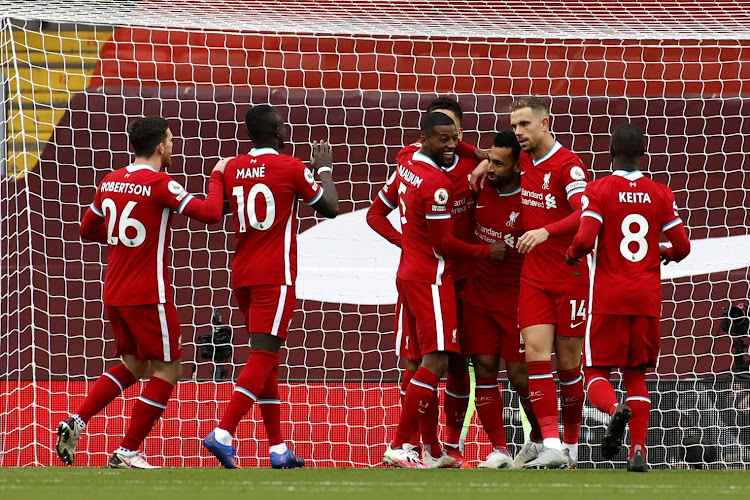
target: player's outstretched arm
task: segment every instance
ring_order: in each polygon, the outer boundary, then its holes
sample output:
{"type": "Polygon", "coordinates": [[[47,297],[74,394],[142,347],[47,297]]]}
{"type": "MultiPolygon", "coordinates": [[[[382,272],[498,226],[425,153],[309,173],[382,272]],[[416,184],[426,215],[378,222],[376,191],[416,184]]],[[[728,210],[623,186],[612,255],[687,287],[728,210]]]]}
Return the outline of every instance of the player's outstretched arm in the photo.
{"type": "Polygon", "coordinates": [[[328,218],[335,218],[339,213],[338,196],[337,191],[332,176],[332,149],[330,145],[327,141],[314,141],[312,145],[311,166],[320,179],[324,192],[320,200],[311,205],[318,213],[328,218]]]}
{"type": "Polygon", "coordinates": [[[485,185],[487,176],[489,172],[489,160],[485,159],[478,165],[470,175],[470,184],[473,190],[478,193],[485,185]]]}
{"type": "Polygon", "coordinates": [[[669,247],[662,245],[660,248],[661,258],[664,264],[668,264],[670,262],[678,262],[685,258],[690,252],[690,243],[683,224],[680,223],[664,232],[665,234],[673,246],[669,247]]]}
{"type": "Polygon", "coordinates": [[[234,158],[224,158],[216,163],[213,169],[209,182],[209,189],[205,200],[200,200],[191,195],[189,199],[182,209],[181,213],[191,218],[198,220],[207,224],[215,223],[221,221],[224,201],[224,185],[223,174],[227,163],[234,158]]]}
{"type": "Polygon", "coordinates": [[[431,244],[435,252],[444,257],[450,258],[469,257],[491,257],[494,259],[499,260],[504,257],[504,242],[502,248],[494,243],[491,245],[475,245],[466,243],[456,238],[453,234],[453,225],[451,219],[428,219],[427,223],[431,244]]]}
{"type": "Polygon", "coordinates": [[[571,266],[579,264],[582,257],[588,254],[593,250],[597,236],[602,224],[600,220],[593,216],[582,216],[579,228],[573,241],[566,253],[566,262],[571,266]]]}
{"type": "Polygon", "coordinates": [[[104,244],[107,244],[107,231],[104,217],[98,214],[91,208],[89,208],[84,215],[80,228],[80,235],[83,239],[104,244]]]}

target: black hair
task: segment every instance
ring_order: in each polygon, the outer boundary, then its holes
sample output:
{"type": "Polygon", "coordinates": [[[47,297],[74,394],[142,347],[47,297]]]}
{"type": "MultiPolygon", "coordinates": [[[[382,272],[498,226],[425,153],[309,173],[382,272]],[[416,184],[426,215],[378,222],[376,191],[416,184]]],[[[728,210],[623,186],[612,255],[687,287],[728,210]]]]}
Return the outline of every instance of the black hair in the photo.
{"type": "Polygon", "coordinates": [[[446,126],[451,125],[455,126],[455,122],[446,114],[438,112],[430,112],[423,116],[420,122],[420,130],[424,136],[428,136],[438,126],[446,126]]]}
{"type": "Polygon", "coordinates": [[[621,156],[625,158],[637,158],[644,155],[644,134],[641,129],[631,123],[622,123],[614,129],[611,136],[610,151],[613,157],[617,156],[621,156]]]}
{"type": "Polygon", "coordinates": [[[131,144],[137,157],[149,157],[153,155],[158,145],[166,140],[169,125],[166,119],[160,116],[150,116],[134,120],[128,127],[127,133],[131,144]]]}
{"type": "Polygon", "coordinates": [[[457,101],[449,97],[439,97],[430,102],[426,110],[429,113],[433,112],[437,110],[449,110],[453,112],[459,123],[462,123],[463,113],[462,107],[460,105],[457,101]]]}
{"type": "Polygon", "coordinates": [[[512,152],[512,156],[514,160],[518,160],[520,155],[521,147],[514,132],[510,128],[497,133],[494,139],[493,147],[504,148],[511,148],[512,152]]]}
{"type": "Polygon", "coordinates": [[[275,109],[269,105],[265,104],[261,104],[253,107],[246,114],[245,119],[245,123],[248,133],[254,141],[263,140],[273,138],[276,130],[282,123],[281,117],[275,109]]]}

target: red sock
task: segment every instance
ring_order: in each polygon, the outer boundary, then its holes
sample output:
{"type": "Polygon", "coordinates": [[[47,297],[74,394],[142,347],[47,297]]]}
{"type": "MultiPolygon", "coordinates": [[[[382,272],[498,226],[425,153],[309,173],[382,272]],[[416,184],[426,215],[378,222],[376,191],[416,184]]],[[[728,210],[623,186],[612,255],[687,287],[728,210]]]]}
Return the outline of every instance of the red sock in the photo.
{"type": "Polygon", "coordinates": [[[446,425],[445,444],[455,448],[459,447],[460,436],[462,431],[468,405],[470,393],[470,377],[468,372],[459,375],[448,372],[447,376],[444,401],[444,408],[446,419],[446,425]]]}
{"type": "Polygon", "coordinates": [[[432,438],[432,431],[428,432],[428,438],[425,439],[425,444],[430,446],[426,447],[434,458],[439,458],[442,454],[442,449],[438,437],[439,409],[439,402],[438,391],[435,390],[429,407],[421,417],[419,423],[421,429],[424,425],[428,425],[430,429],[435,429],[434,436],[432,438]]]}
{"type": "MultiPolygon", "coordinates": [[[[400,389],[401,401],[402,405],[408,387],[411,380],[416,372],[409,369],[405,369],[403,373],[402,378],[400,389]]],[[[408,441],[411,444],[415,446],[419,446],[421,441],[421,435],[419,431],[419,426],[418,422],[415,422],[415,426],[408,441]]]]}
{"type": "Polygon", "coordinates": [[[559,439],[559,414],[557,406],[557,393],[553,377],[551,371],[551,361],[533,361],[527,363],[527,367],[529,375],[529,392],[533,409],[539,423],[543,439],[554,438],[559,439]]]}
{"type": "Polygon", "coordinates": [[[262,416],[268,439],[269,447],[283,443],[280,427],[280,402],[278,386],[278,363],[276,363],[266,381],[264,388],[259,397],[258,402],[260,406],[262,416]]]}
{"type": "MultiPolygon", "coordinates": [[[[402,404],[402,411],[397,429],[396,436],[392,443],[392,447],[397,448],[408,442],[415,426],[419,425],[426,444],[434,444],[426,439],[430,436],[429,430],[426,436],[420,422],[422,416],[426,415],[433,400],[439,379],[437,376],[425,368],[420,367],[415,374],[407,388],[405,397],[402,404]]],[[[435,425],[434,434],[434,441],[437,441],[437,425],[435,425]]]]}
{"type": "Polygon", "coordinates": [[[248,412],[263,390],[267,379],[279,362],[279,354],[267,351],[251,350],[248,360],[239,377],[229,404],[218,426],[219,428],[228,431],[233,437],[240,421],[248,412]]]}
{"type": "Polygon", "coordinates": [[[125,436],[122,441],[120,446],[125,449],[133,451],[137,451],[142,443],[145,439],[165,410],[173,390],[174,386],[168,382],[156,377],[152,377],[144,389],[134,406],[132,411],[132,415],[125,436]]]}
{"type": "Polygon", "coordinates": [[[476,380],[475,395],[475,406],[483,427],[489,438],[494,448],[501,447],[507,447],[503,417],[503,401],[502,394],[497,381],[495,378],[489,378],[483,379],[479,378],[476,380]]]}
{"type": "Polygon", "coordinates": [[[645,370],[639,369],[626,369],[622,371],[627,394],[626,403],[633,413],[628,424],[630,432],[631,445],[630,448],[630,458],[632,458],[635,452],[635,446],[640,445],[645,456],[646,450],[646,441],[651,403],[648,390],[645,381],[645,370]]]}
{"type": "Polygon", "coordinates": [[[584,372],[586,383],[586,393],[589,400],[594,407],[610,415],[613,414],[618,404],[617,396],[609,380],[610,372],[610,368],[605,368],[585,367],[584,372]]]}
{"type": "Polygon", "coordinates": [[[528,388],[524,388],[520,389],[515,389],[519,396],[519,401],[526,415],[528,421],[531,426],[531,430],[529,439],[534,442],[540,443],[543,440],[540,426],[535,414],[530,400],[528,388]]]}
{"type": "Polygon", "coordinates": [[[103,409],[126,389],[134,384],[137,380],[124,364],[120,364],[106,372],[100,377],[97,380],[76,412],[84,422],[88,422],[91,418],[103,409]]]}
{"type": "Polygon", "coordinates": [[[584,388],[583,377],[581,371],[581,365],[571,370],[558,370],[557,372],[560,383],[561,414],[563,426],[563,443],[572,444],[578,443],[582,421],[582,411],[584,400],[584,388]]]}

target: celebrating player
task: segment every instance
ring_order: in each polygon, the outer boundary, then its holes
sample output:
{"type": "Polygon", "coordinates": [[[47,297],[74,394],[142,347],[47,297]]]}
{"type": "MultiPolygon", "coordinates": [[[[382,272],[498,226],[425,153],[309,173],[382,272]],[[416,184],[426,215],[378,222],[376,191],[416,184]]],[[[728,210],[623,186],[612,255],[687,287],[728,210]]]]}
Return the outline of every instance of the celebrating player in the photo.
{"type": "Polygon", "coordinates": [[[204,446],[213,453],[225,468],[237,468],[236,447],[232,446],[232,439],[240,421],[257,401],[260,407],[269,442],[272,468],[295,468],[304,466],[304,460],[289,450],[281,437],[278,381],[279,351],[287,336],[295,305],[295,285],[297,269],[296,230],[297,199],[301,198],[323,216],[333,219],[338,213],[338,197],[332,177],[332,158],[330,145],[324,141],[313,143],[312,166],[322,182],[322,188],[316,183],[312,172],[298,159],[278,152],[285,147],[286,129],[281,115],[269,105],[258,105],[248,111],[245,118],[246,127],[255,147],[248,153],[228,162],[224,179],[226,191],[234,218],[236,249],[232,265],[232,288],[250,335],[250,355],[238,379],[232,398],[218,425],[203,441],[204,446]]]}
{"type": "Polygon", "coordinates": [[[140,445],[165,410],[174,386],[182,375],[181,360],[180,323],[171,293],[167,270],[168,252],[173,211],[206,223],[218,222],[221,218],[223,195],[223,173],[227,160],[216,163],[211,175],[208,195],[204,202],[191,195],[164,170],[171,165],[172,137],[166,118],[151,116],[134,121],[128,128],[128,135],[136,156],[132,164],[108,174],[99,185],[93,202],[85,214],[79,232],[84,239],[109,244],[109,255],[102,299],[115,337],[116,355],[122,356],[122,363],[106,372],[96,382],[76,412],[58,424],[56,452],[63,462],[72,465],[77,442],[88,421],[153,367],[153,375],[135,404],[125,437],[108,462],[112,468],[153,468],[139,452],[140,445]]]}
{"type": "Polygon", "coordinates": [[[485,461],[479,463],[478,468],[511,468],[515,463],[507,448],[503,416],[503,399],[497,380],[501,354],[505,360],[508,376],[532,425],[531,441],[541,441],[541,433],[530,402],[528,391],[529,384],[524,352],[518,327],[518,297],[523,257],[514,247],[524,230],[521,214],[521,178],[519,164],[520,146],[513,132],[507,129],[497,134],[489,154],[489,170],[486,185],[477,196],[475,207],[475,238],[481,242],[490,243],[500,240],[505,242],[507,248],[504,260],[500,262],[478,259],[472,261],[468,275],[464,307],[462,352],[471,357],[477,378],[475,392],[476,408],[483,427],[494,448],[485,461]]]}
{"type": "Polygon", "coordinates": [[[588,277],[585,265],[575,269],[559,265],[580,223],[580,200],[589,176],[579,157],[557,142],[551,132],[549,109],[544,101],[534,96],[515,100],[510,106],[511,124],[523,151],[520,156],[522,217],[526,231],[517,242],[517,251],[526,254],[522,272],[519,300],[519,323],[525,346],[531,401],[542,432],[543,444],[528,441],[516,458],[517,464],[529,468],[573,468],[577,463],[577,448],[582,418],[583,382],[581,371],[581,352],[585,325],[588,277]],[[558,426],[557,392],[551,371],[551,353],[554,345],[560,389],[563,440],[561,444],[558,426]]]}
{"type": "MultiPolygon", "coordinates": [[[[454,235],[460,240],[468,243],[473,242],[473,218],[474,196],[467,178],[486,154],[462,141],[463,135],[462,123],[463,111],[459,103],[448,97],[439,97],[430,102],[426,112],[441,112],[454,119],[458,133],[458,141],[453,163],[441,169],[450,179],[453,191],[453,205],[451,212],[454,223],[454,235]]],[[[453,354],[449,359],[444,404],[446,418],[445,449],[448,454],[457,459],[455,467],[460,467],[463,461],[460,439],[466,412],[470,390],[470,381],[465,357],[453,354]]],[[[389,241],[400,247],[400,235],[385,217],[396,208],[398,193],[390,189],[390,182],[379,194],[368,211],[367,220],[371,227],[389,241]]],[[[408,346],[409,338],[402,320],[402,303],[399,298],[396,313],[396,349],[407,361],[401,384],[402,397],[410,381],[419,366],[420,353],[414,351],[414,344],[408,346]]],[[[452,263],[457,302],[456,306],[460,340],[462,325],[463,298],[469,260],[457,259],[452,263]]],[[[420,142],[403,147],[397,156],[397,161],[408,159],[422,147],[420,142]]],[[[411,444],[418,445],[418,439],[415,435],[411,444]]]]}
{"type": "Polygon", "coordinates": [[[397,192],[402,232],[402,253],[397,276],[397,287],[403,306],[403,320],[410,335],[410,341],[421,355],[421,364],[408,385],[396,436],[384,455],[384,463],[401,467],[424,468],[454,467],[458,460],[444,453],[438,441],[437,430],[438,414],[436,389],[439,379],[447,369],[449,352],[460,353],[451,258],[466,257],[488,257],[500,259],[504,256],[505,242],[496,242],[489,245],[471,245],[454,238],[451,211],[453,204],[451,183],[441,169],[454,163],[458,134],[454,121],[444,113],[432,112],[424,116],[420,123],[422,147],[410,157],[401,157],[392,187],[397,192]],[[402,446],[408,443],[418,421],[424,445],[422,461],[413,448],[402,446]]]}
{"type": "Polygon", "coordinates": [[[611,136],[610,151],[613,161],[613,174],[588,185],[582,200],[583,210],[579,229],[565,257],[569,265],[576,266],[580,258],[593,251],[590,266],[590,310],[585,339],[585,374],[588,398],[594,406],[612,417],[602,442],[602,453],[605,459],[614,459],[621,446],[626,425],[629,421],[631,441],[627,470],[637,472],[647,471],[645,446],[650,408],[650,398],[645,382],[646,369],[655,366],[660,350],[661,281],[660,276],[660,262],[678,262],[689,254],[690,245],[671,189],[644,176],[639,170],[640,159],[644,153],[644,136],[639,127],[626,123],[616,127],[611,136]],[[612,367],[621,368],[627,393],[626,403],[619,404],[609,378],[612,367]],[[662,230],[672,243],[673,247],[660,247],[658,238],[662,230]]]}

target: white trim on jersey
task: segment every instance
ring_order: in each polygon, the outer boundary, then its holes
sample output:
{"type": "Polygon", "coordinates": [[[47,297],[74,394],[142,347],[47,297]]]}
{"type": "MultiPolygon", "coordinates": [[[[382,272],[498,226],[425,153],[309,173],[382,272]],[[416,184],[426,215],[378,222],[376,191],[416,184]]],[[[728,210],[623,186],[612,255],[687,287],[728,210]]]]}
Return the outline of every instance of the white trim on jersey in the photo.
{"type": "Polygon", "coordinates": [[[261,148],[252,148],[250,152],[248,154],[251,156],[258,156],[262,155],[271,154],[278,155],[279,153],[278,151],[270,147],[265,147],[261,148]]]}
{"type": "Polygon", "coordinates": [[[426,163],[441,171],[444,170],[438,166],[432,158],[417,151],[413,154],[412,159],[414,161],[418,161],[426,163]]]}
{"type": "Polygon", "coordinates": [[[517,194],[521,192],[521,189],[520,184],[517,188],[512,191],[508,192],[500,191],[500,189],[496,187],[497,194],[499,197],[503,197],[512,196],[517,194]]]}
{"type": "Polygon", "coordinates": [[[305,202],[309,205],[312,205],[321,199],[323,195],[324,191],[324,190],[321,186],[318,191],[311,200],[305,202]]]}
{"type": "Polygon", "coordinates": [[[389,201],[384,194],[382,190],[381,190],[378,195],[383,202],[390,208],[392,209],[392,210],[397,208],[397,206],[389,201]]]}
{"type": "Polygon", "coordinates": [[[97,208],[93,202],[92,203],[90,206],[90,209],[97,215],[103,218],[104,216],[104,214],[98,207],[97,208]]]}
{"type": "Polygon", "coordinates": [[[588,307],[586,322],[586,327],[584,337],[585,366],[592,366],[591,343],[590,336],[591,332],[593,301],[594,280],[596,268],[596,260],[598,248],[599,235],[595,240],[594,247],[591,253],[586,257],[589,268],[589,284],[588,307]]]}
{"type": "Polygon", "coordinates": [[[163,353],[163,362],[171,362],[171,354],[168,323],[166,316],[165,304],[161,303],[157,304],[157,308],[159,316],[160,327],[162,343],[163,353]]]}
{"type": "Polygon", "coordinates": [[[459,156],[456,154],[454,154],[454,160],[451,166],[447,167],[443,167],[442,170],[444,172],[448,172],[454,169],[456,166],[459,160],[459,156]]]}
{"type": "Polygon", "coordinates": [[[280,285],[280,291],[279,300],[273,322],[272,327],[270,334],[273,336],[278,336],[279,329],[280,325],[283,315],[286,299],[287,293],[287,285],[280,285]]]}
{"type": "Polygon", "coordinates": [[[444,327],[442,317],[442,311],[440,297],[440,289],[438,285],[434,284],[432,286],[431,284],[433,308],[435,318],[437,338],[437,351],[445,351],[444,327]]]}
{"type": "Polygon", "coordinates": [[[566,199],[570,199],[573,196],[577,194],[585,192],[585,187],[581,188],[579,188],[573,189],[567,193],[566,199]]]}
{"type": "Polygon", "coordinates": [[[613,172],[613,174],[624,178],[630,181],[635,181],[645,176],[638,170],[629,171],[618,169],[613,172]]]}
{"type": "Polygon", "coordinates": [[[447,214],[426,214],[425,217],[426,219],[433,220],[449,219],[451,218],[451,214],[449,213],[445,213],[447,214]]]}
{"type": "Polygon", "coordinates": [[[125,167],[128,172],[131,173],[142,170],[147,169],[145,170],[150,170],[154,172],[158,172],[159,171],[150,165],[144,164],[132,164],[126,167],[125,167]]]}
{"type": "Polygon", "coordinates": [[[290,254],[291,250],[292,230],[292,220],[298,208],[298,202],[295,200],[291,209],[289,217],[285,226],[284,243],[284,262],[285,284],[289,286],[293,285],[291,278],[291,259],[290,254]]]}
{"type": "Polygon", "coordinates": [[[662,227],[662,231],[666,231],[678,225],[683,222],[680,217],[679,217],[674,220],[670,222],[662,227]]]}
{"type": "Polygon", "coordinates": [[[156,275],[159,300],[160,303],[166,303],[166,286],[164,278],[164,259],[166,236],[169,217],[171,210],[168,206],[162,209],[162,215],[160,224],[158,241],[157,245],[156,254],[157,275],[156,275]]]}
{"type": "Polygon", "coordinates": [[[591,217],[596,219],[600,222],[603,223],[603,217],[599,214],[595,212],[590,210],[585,210],[587,211],[582,212],[581,217],[591,217]]]}
{"type": "Polygon", "coordinates": [[[194,197],[192,194],[188,194],[179,206],[177,212],[181,214],[182,214],[185,207],[194,197]]]}
{"type": "Polygon", "coordinates": [[[547,160],[563,147],[557,140],[555,142],[548,152],[538,159],[533,159],[532,157],[532,162],[534,166],[536,166],[547,160]]]}
{"type": "Polygon", "coordinates": [[[629,396],[627,397],[626,398],[626,402],[629,401],[635,400],[636,401],[641,401],[651,403],[651,401],[649,397],[639,396],[629,396]]]}

